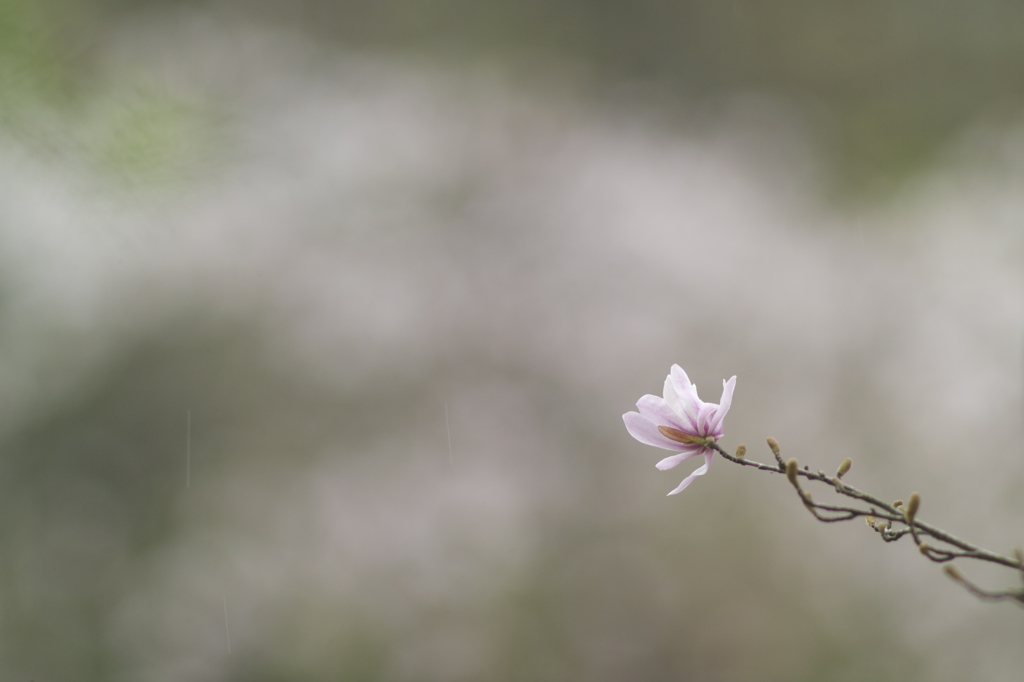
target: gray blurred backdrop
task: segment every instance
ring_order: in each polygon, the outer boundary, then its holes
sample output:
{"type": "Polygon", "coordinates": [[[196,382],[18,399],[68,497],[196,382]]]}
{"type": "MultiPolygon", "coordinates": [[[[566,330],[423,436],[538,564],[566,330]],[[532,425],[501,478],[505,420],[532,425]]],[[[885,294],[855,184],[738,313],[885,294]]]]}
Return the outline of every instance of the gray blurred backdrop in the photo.
{"type": "MultiPolygon", "coordinates": [[[[681,363],[707,400],[718,400],[722,378],[739,375],[723,445],[769,460],[764,437],[778,437],[786,454],[828,471],[851,456],[851,483],[893,500],[921,491],[923,518],[1003,553],[1024,541],[1024,5],[994,0],[957,5],[920,2],[469,0],[250,1],[0,0],[0,678],[40,682],[323,681],[1009,681],[1024,675],[1024,610],[976,602],[905,542],[886,546],[861,523],[824,527],[807,514],[783,480],[720,461],[680,497],[665,497],[691,467],[661,473],[653,466],[665,453],[632,441],[620,419],[643,393],[659,393],[670,364],[681,363]]],[[[992,587],[1012,586],[1012,574],[965,565],[968,575],[992,587]]]]}

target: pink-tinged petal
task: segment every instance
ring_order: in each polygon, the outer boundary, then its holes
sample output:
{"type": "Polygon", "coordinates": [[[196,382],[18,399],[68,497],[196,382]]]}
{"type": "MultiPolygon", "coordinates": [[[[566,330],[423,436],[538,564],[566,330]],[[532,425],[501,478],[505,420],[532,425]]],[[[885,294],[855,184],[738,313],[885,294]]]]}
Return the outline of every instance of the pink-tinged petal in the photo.
{"type": "Polygon", "coordinates": [[[669,496],[677,494],[686,489],[697,477],[705,475],[709,470],[713,457],[713,451],[709,451],[705,452],[705,464],[700,467],[682,481],[679,486],[678,486],[668,494],[669,496]]]}
{"type": "Polygon", "coordinates": [[[666,380],[664,390],[666,401],[680,416],[686,419],[689,428],[696,432],[699,427],[697,420],[697,413],[701,402],[697,396],[695,387],[691,384],[687,375],[678,365],[673,365],[666,380]]]}
{"type": "Polygon", "coordinates": [[[710,423],[718,406],[710,403],[704,403],[701,406],[697,416],[697,421],[699,434],[703,436],[712,435],[710,429],[710,423]]]}
{"type": "Polygon", "coordinates": [[[623,415],[623,420],[630,435],[642,443],[669,450],[679,451],[682,445],[666,437],[659,432],[656,424],[647,418],[636,412],[628,412],[623,415]]]}
{"type": "Polygon", "coordinates": [[[640,398],[637,403],[637,408],[640,414],[656,425],[666,426],[676,428],[689,433],[689,428],[684,428],[684,423],[679,416],[668,404],[664,399],[651,395],[645,395],[640,398]]]}
{"type": "Polygon", "coordinates": [[[711,422],[711,427],[712,431],[720,431],[722,423],[731,406],[736,380],[736,376],[732,376],[728,381],[723,381],[723,391],[719,407],[711,422]]]}
{"type": "Polygon", "coordinates": [[[684,370],[677,364],[673,364],[670,370],[669,379],[671,379],[676,389],[677,393],[681,396],[689,394],[690,388],[692,384],[684,370]]]}
{"type": "Polygon", "coordinates": [[[663,471],[673,468],[680,463],[700,454],[705,449],[700,446],[682,446],[688,450],[666,458],[656,463],[656,468],[663,471]]]}
{"type": "Polygon", "coordinates": [[[676,364],[670,370],[670,376],[673,380],[677,392],[681,398],[689,397],[700,404],[700,400],[697,395],[697,389],[695,384],[691,382],[687,374],[680,366],[676,364]]]}

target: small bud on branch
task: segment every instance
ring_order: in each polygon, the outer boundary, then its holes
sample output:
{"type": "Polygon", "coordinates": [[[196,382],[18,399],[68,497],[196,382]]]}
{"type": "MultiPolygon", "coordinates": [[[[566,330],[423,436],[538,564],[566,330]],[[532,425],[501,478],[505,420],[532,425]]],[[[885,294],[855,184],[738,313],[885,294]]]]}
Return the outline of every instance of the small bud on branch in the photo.
{"type": "Polygon", "coordinates": [[[768,437],[766,441],[775,458],[780,470],[785,470],[785,464],[781,457],[779,445],[777,441],[773,437],[768,437]]]}
{"type": "Polygon", "coordinates": [[[944,572],[951,578],[963,584],[964,580],[963,576],[957,568],[951,564],[946,564],[943,568],[944,572]]]}
{"type": "Polygon", "coordinates": [[[920,494],[914,491],[909,498],[906,509],[904,511],[905,520],[908,526],[913,526],[916,515],[920,505],[920,494]]]}
{"type": "Polygon", "coordinates": [[[786,462],[785,469],[786,477],[793,486],[799,488],[799,485],[797,477],[798,467],[798,461],[794,458],[792,458],[786,462]]]}

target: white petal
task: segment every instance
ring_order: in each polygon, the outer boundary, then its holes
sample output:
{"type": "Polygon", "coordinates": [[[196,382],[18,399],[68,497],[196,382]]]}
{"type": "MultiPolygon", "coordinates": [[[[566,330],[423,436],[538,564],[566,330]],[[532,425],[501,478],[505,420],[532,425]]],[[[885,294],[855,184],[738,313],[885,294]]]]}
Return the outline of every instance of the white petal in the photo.
{"type": "Polygon", "coordinates": [[[628,412],[623,415],[623,420],[629,434],[641,443],[673,451],[677,451],[684,446],[662,435],[655,424],[648,418],[636,412],[628,412]]]}
{"type": "Polygon", "coordinates": [[[666,378],[663,390],[664,399],[667,405],[677,414],[681,416],[683,415],[683,411],[680,402],[679,396],[676,390],[671,373],[666,378]]]}
{"type": "Polygon", "coordinates": [[[704,449],[702,446],[682,446],[692,449],[663,459],[656,464],[656,468],[663,471],[673,468],[680,463],[697,455],[704,449]]]}
{"type": "Polygon", "coordinates": [[[697,477],[705,475],[708,471],[710,467],[714,452],[710,450],[705,452],[705,464],[700,467],[684,479],[679,486],[678,486],[668,494],[669,496],[677,494],[686,489],[697,477]]]}
{"type": "Polygon", "coordinates": [[[689,386],[691,383],[685,371],[677,364],[673,364],[670,369],[670,376],[676,380],[680,386],[689,386]]]}
{"type": "Polygon", "coordinates": [[[717,411],[711,421],[710,430],[713,433],[720,431],[722,423],[731,406],[736,379],[735,375],[727,381],[723,381],[723,391],[720,403],[717,411]]]}
{"type": "Polygon", "coordinates": [[[639,413],[647,418],[654,423],[660,425],[669,426],[682,429],[682,425],[677,414],[671,408],[666,401],[659,397],[647,394],[641,397],[637,402],[637,409],[639,413]]]}
{"type": "Polygon", "coordinates": [[[673,365],[670,373],[666,381],[666,393],[670,390],[675,397],[675,404],[669,403],[681,417],[685,417],[690,427],[696,432],[700,428],[697,420],[699,408],[702,403],[697,396],[696,387],[692,384],[684,371],[677,365],[673,365]]]}

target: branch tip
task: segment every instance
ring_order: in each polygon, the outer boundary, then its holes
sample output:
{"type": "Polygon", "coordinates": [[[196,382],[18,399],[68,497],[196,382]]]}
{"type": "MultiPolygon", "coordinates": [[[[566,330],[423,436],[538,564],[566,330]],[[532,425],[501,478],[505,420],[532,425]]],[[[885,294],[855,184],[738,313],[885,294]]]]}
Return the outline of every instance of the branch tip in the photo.
{"type": "Polygon", "coordinates": [[[773,454],[775,459],[779,466],[779,471],[784,471],[786,466],[781,457],[780,450],[778,443],[774,438],[768,437],[766,441],[773,454]]]}
{"type": "Polygon", "coordinates": [[[921,499],[919,493],[913,492],[909,497],[904,514],[907,525],[913,527],[914,521],[919,508],[921,499]]]}

